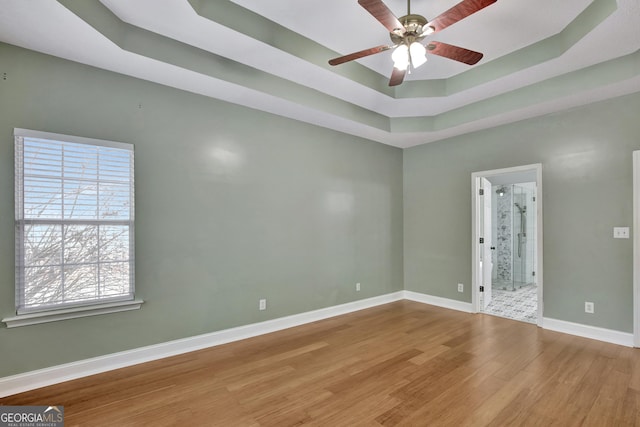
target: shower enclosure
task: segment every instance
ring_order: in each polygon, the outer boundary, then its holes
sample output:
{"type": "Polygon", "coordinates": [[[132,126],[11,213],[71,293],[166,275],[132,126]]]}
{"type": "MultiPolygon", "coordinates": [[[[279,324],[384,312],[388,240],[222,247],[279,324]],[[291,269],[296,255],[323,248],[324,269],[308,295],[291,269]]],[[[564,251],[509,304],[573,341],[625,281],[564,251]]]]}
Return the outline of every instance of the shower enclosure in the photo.
{"type": "Polygon", "coordinates": [[[535,261],[536,245],[535,238],[536,234],[535,183],[520,183],[522,184],[498,185],[493,186],[494,211],[492,215],[494,243],[492,252],[494,269],[492,276],[492,288],[514,291],[525,286],[535,284],[535,261]]]}

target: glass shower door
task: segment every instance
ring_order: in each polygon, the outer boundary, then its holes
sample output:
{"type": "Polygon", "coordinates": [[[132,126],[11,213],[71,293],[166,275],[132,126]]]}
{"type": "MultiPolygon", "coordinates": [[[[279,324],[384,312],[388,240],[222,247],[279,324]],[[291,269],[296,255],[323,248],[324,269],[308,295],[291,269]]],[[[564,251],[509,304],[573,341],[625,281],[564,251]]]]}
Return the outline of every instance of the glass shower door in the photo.
{"type": "Polygon", "coordinates": [[[513,248],[512,253],[513,265],[513,272],[512,277],[514,289],[533,283],[534,273],[534,248],[533,244],[535,237],[534,225],[535,221],[532,217],[535,213],[534,201],[535,189],[524,185],[513,185],[513,208],[512,212],[513,216],[512,220],[513,228],[513,248]]]}

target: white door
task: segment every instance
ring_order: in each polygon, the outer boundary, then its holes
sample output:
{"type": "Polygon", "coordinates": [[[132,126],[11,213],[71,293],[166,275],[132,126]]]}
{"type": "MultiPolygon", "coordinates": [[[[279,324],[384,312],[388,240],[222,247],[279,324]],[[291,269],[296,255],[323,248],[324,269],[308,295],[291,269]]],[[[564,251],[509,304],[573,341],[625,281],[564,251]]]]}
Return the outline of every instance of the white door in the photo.
{"type": "Polygon", "coordinates": [[[492,268],[493,270],[491,246],[493,246],[492,239],[492,198],[491,183],[485,178],[481,178],[481,187],[484,191],[484,196],[481,197],[482,205],[481,235],[485,241],[481,245],[480,252],[482,267],[482,286],[484,287],[483,304],[483,310],[489,305],[492,299],[492,268]]]}

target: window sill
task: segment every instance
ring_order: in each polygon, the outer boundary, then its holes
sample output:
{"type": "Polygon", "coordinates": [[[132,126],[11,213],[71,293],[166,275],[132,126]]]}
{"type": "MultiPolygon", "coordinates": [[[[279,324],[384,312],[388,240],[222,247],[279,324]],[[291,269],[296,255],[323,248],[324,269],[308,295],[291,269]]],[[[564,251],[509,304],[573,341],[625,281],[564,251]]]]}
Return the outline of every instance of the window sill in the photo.
{"type": "Polygon", "coordinates": [[[113,313],[139,309],[144,301],[139,299],[115,302],[90,306],[75,307],[67,309],[55,310],[45,312],[31,313],[13,316],[2,319],[8,328],[18,327],[70,319],[113,313]]]}

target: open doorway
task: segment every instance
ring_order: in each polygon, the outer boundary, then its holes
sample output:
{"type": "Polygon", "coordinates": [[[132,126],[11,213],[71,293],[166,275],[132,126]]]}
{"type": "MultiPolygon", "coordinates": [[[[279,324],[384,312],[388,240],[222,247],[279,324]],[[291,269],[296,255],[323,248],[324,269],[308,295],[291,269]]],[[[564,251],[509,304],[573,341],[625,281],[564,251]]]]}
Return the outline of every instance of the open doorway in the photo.
{"type": "Polygon", "coordinates": [[[510,168],[472,173],[473,200],[472,205],[473,260],[472,301],[474,311],[485,313],[541,325],[543,309],[542,304],[542,233],[541,164],[536,164],[510,168]]]}

